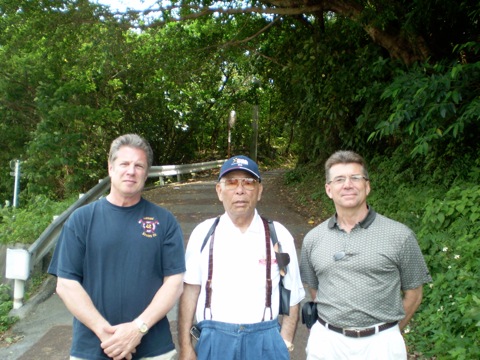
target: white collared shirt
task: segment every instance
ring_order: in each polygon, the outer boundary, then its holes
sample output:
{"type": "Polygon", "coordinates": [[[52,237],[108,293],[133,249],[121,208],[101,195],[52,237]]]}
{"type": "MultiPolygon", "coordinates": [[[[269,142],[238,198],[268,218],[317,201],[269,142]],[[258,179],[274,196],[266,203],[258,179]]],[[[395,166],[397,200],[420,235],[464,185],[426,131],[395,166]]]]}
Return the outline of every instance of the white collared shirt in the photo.
{"type": "MultiPolygon", "coordinates": [[[[246,232],[242,233],[233,223],[227,214],[222,215],[215,231],[213,263],[211,320],[239,324],[250,324],[262,321],[265,308],[266,284],[266,261],[265,232],[263,223],[256,210],[255,216],[246,232]]],[[[203,286],[197,303],[196,314],[197,321],[204,320],[205,296],[205,284],[208,278],[209,241],[200,254],[200,249],[207,233],[213,223],[214,219],[209,219],[198,225],[191,234],[186,251],[186,272],[184,276],[184,283],[203,286]]],[[[284,280],[285,287],[291,290],[290,305],[296,305],[304,298],[305,292],[300,277],[297,254],[292,236],[284,226],[276,222],[274,224],[278,239],[282,246],[282,251],[289,253],[291,258],[287,274],[284,280]]],[[[272,297],[272,308],[273,318],[278,317],[279,307],[279,287],[280,275],[273,248],[271,244],[272,263],[271,274],[273,288],[272,297]]],[[[270,312],[268,308],[264,320],[270,320],[270,312]]],[[[206,320],[210,320],[210,313],[207,309],[206,320]]]]}

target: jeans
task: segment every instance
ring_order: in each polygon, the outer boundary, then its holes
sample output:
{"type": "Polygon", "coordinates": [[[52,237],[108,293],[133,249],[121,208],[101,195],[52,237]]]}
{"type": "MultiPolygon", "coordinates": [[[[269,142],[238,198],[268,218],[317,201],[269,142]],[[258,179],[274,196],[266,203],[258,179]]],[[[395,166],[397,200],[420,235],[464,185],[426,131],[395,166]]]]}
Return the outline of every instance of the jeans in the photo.
{"type": "Polygon", "coordinates": [[[289,360],[290,356],[289,352],[280,334],[280,325],[276,319],[252,324],[232,324],[209,320],[204,320],[197,324],[201,331],[200,337],[195,349],[197,356],[197,360],[210,360],[214,359],[229,360],[250,360],[254,359],[269,360],[289,360]]]}

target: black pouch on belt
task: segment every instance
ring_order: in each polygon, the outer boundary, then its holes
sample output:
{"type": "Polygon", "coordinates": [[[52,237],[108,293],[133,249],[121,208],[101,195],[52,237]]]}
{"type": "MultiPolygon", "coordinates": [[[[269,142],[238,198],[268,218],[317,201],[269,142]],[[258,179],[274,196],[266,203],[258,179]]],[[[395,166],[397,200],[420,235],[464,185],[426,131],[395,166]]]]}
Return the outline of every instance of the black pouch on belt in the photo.
{"type": "Polygon", "coordinates": [[[310,329],[317,320],[318,318],[317,307],[317,303],[313,302],[308,302],[303,305],[302,310],[302,323],[305,324],[308,329],[310,329]]]}
{"type": "Polygon", "coordinates": [[[280,298],[279,315],[289,315],[290,303],[290,297],[291,291],[283,286],[284,277],[287,271],[287,267],[290,261],[290,257],[288,253],[275,252],[276,259],[280,270],[281,277],[279,286],[280,298]]]}

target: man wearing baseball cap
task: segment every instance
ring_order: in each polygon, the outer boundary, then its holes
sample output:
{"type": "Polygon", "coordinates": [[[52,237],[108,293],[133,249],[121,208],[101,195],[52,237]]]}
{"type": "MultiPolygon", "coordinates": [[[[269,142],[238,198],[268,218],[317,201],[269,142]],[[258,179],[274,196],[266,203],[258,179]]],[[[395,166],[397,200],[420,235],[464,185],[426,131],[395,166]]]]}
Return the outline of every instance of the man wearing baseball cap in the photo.
{"type": "Polygon", "coordinates": [[[201,222],[192,232],[186,250],[186,272],[184,276],[184,291],[180,301],[178,322],[180,355],[181,360],[199,359],[246,360],[255,359],[270,360],[290,360],[289,351],[293,350],[293,340],[298,319],[299,303],[306,295],[300,278],[297,257],[293,239],[288,230],[278,222],[269,222],[258,214],[256,206],[263,192],[262,178],[256,163],[246,156],[238,155],[227,160],[221,168],[216,190],[219,199],[223,204],[225,211],[224,215],[201,222]],[[280,305],[281,283],[291,294],[285,306],[280,305]],[[287,267],[278,252],[290,258],[287,267]],[[278,315],[284,314],[280,325],[278,315]],[[191,337],[197,339],[196,345],[191,337]]]}

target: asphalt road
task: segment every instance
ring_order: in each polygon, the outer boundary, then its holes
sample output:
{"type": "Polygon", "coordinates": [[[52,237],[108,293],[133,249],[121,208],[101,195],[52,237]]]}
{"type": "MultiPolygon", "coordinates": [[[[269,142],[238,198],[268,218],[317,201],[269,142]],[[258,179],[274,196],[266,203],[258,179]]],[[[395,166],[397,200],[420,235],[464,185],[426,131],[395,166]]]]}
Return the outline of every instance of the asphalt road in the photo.
{"type": "MultiPolygon", "coordinates": [[[[0,346],[0,360],[68,360],[72,328],[72,317],[55,293],[55,280],[52,276],[43,285],[38,294],[30,299],[16,314],[21,318],[1,342],[0,346]]],[[[215,181],[211,178],[206,178],[202,181],[189,182],[169,185],[165,187],[145,190],[144,197],[170,210],[176,217],[181,225],[185,238],[185,244],[194,227],[200,222],[224,212],[222,204],[218,200],[215,191],[215,181]]],[[[282,171],[270,171],[263,174],[264,193],[258,207],[259,212],[266,217],[280,222],[288,228],[294,237],[298,253],[304,236],[311,228],[306,219],[289,206],[281,191],[279,180],[282,175],[282,171]]],[[[305,347],[308,333],[304,325],[299,323],[294,343],[295,349],[292,353],[291,360],[305,359],[305,347]]],[[[177,333],[177,309],[175,308],[168,314],[174,339],[177,333]]]]}

